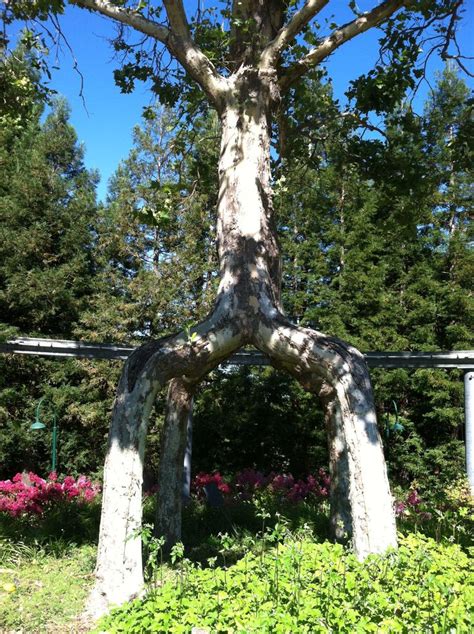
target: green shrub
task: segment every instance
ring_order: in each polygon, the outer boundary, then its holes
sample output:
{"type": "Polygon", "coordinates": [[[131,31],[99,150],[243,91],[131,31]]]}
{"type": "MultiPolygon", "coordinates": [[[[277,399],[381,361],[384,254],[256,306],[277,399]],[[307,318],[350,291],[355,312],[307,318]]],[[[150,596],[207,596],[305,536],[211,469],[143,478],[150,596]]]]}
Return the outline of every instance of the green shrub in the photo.
{"type": "Polygon", "coordinates": [[[16,542],[20,540],[28,544],[45,544],[60,540],[77,544],[97,541],[101,508],[101,501],[100,496],[87,504],[82,505],[76,504],[59,503],[49,508],[43,515],[11,517],[5,513],[0,513],[0,538],[5,538],[16,542]]]}
{"type": "Polygon", "coordinates": [[[288,538],[285,544],[250,553],[229,568],[200,568],[185,560],[178,563],[176,578],[150,591],[146,597],[116,609],[99,623],[97,632],[120,633],[152,632],[189,633],[193,627],[205,628],[211,632],[306,633],[328,632],[470,632],[474,624],[472,616],[474,605],[474,579],[468,555],[455,544],[437,542],[427,537],[413,534],[400,538],[400,550],[381,556],[372,556],[362,563],[340,545],[313,542],[306,538],[288,538]]]}
{"type": "Polygon", "coordinates": [[[398,501],[396,505],[398,527],[403,532],[420,532],[439,541],[443,538],[460,545],[467,550],[474,545],[474,501],[470,493],[469,484],[465,478],[459,478],[443,491],[433,490],[419,486],[418,482],[413,482],[409,492],[396,491],[398,501]],[[419,490],[423,491],[422,496],[417,495],[419,490]]]}

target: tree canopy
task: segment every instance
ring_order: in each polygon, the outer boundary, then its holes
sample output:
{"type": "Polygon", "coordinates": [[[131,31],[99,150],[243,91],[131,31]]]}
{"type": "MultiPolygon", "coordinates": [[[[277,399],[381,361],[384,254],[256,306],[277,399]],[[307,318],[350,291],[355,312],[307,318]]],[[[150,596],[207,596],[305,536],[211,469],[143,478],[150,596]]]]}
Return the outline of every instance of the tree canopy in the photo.
{"type": "MultiPolygon", "coordinates": [[[[355,2],[335,3],[328,0],[273,0],[263,3],[248,0],[236,2],[220,1],[205,7],[200,1],[184,2],[175,0],[134,2],[101,0],[74,0],[71,4],[107,17],[117,24],[117,34],[113,46],[122,65],[115,71],[116,82],[125,93],[133,90],[136,81],[150,80],[152,90],[165,105],[185,104],[191,111],[203,105],[202,90],[213,106],[219,108],[219,95],[225,88],[224,80],[242,66],[252,64],[261,69],[276,68],[280,93],[294,89],[302,76],[322,62],[346,42],[374,27],[380,27],[380,59],[372,71],[354,81],[351,92],[362,112],[390,110],[407,88],[413,88],[422,78],[427,60],[435,51],[445,60],[450,59],[468,73],[467,60],[457,41],[457,30],[464,10],[462,0],[385,0],[362,12],[355,2]]],[[[6,25],[18,19],[27,21],[32,37],[38,37],[45,45],[53,33],[61,37],[61,15],[68,3],[61,0],[14,0],[5,5],[3,20],[6,25]],[[47,25],[46,30],[41,30],[41,24],[47,25]]]]}

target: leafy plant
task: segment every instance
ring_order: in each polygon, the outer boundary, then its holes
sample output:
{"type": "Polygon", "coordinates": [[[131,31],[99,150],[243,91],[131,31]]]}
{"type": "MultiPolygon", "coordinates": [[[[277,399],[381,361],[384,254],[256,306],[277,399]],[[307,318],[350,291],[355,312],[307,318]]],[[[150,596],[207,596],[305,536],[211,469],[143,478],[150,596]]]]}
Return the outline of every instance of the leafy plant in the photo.
{"type": "Polygon", "coordinates": [[[67,541],[95,541],[97,537],[100,512],[99,486],[83,475],[76,479],[69,475],[59,480],[55,474],[51,474],[46,480],[31,472],[28,474],[17,474],[10,480],[0,481],[0,534],[15,540],[21,539],[28,543],[48,543],[63,539],[67,541]]]}
{"type": "Polygon", "coordinates": [[[400,537],[400,550],[381,556],[371,556],[363,564],[341,546],[326,542],[317,544],[306,537],[287,537],[284,544],[269,550],[263,561],[258,553],[251,552],[228,569],[189,567],[186,584],[166,583],[154,595],[142,600],[137,600],[113,611],[99,623],[97,631],[109,633],[155,631],[172,633],[189,631],[194,627],[201,627],[212,631],[265,632],[321,632],[388,631],[395,632],[416,631],[471,631],[474,602],[474,586],[469,557],[457,546],[446,542],[438,543],[427,537],[414,534],[400,537]]]}

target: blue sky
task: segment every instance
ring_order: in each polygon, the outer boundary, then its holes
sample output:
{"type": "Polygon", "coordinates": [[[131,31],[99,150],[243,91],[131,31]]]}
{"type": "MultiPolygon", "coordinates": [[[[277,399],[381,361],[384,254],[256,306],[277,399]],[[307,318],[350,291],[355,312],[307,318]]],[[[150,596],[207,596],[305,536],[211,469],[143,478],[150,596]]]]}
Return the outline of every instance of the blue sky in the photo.
{"type": "MultiPolygon", "coordinates": [[[[113,70],[119,66],[108,41],[114,36],[115,30],[111,21],[78,8],[69,6],[61,20],[61,27],[73,52],[84,79],[83,91],[86,109],[80,96],[81,81],[73,66],[74,61],[67,49],[59,55],[58,64],[60,69],[53,72],[51,86],[68,100],[72,111],[71,120],[86,151],[86,163],[88,167],[98,169],[102,177],[97,192],[100,199],[105,197],[108,180],[115,170],[120,160],[126,157],[131,147],[133,127],[140,123],[142,108],[150,103],[151,95],[143,83],[137,82],[135,92],[123,95],[114,84],[113,70]]],[[[377,32],[373,30],[361,35],[339,49],[329,60],[327,66],[332,79],[336,97],[345,102],[344,92],[348,89],[350,80],[369,70],[377,59],[377,32]]],[[[473,55],[474,11],[474,0],[467,0],[465,18],[459,34],[464,54],[473,55]]],[[[429,89],[426,84],[421,87],[415,101],[416,107],[420,109],[429,89]]],[[[442,68],[441,62],[433,57],[429,69],[430,76],[442,68]]],[[[373,2],[366,0],[358,2],[361,9],[365,10],[373,6],[373,2]]],[[[206,5],[213,5],[209,0],[206,5]]]]}

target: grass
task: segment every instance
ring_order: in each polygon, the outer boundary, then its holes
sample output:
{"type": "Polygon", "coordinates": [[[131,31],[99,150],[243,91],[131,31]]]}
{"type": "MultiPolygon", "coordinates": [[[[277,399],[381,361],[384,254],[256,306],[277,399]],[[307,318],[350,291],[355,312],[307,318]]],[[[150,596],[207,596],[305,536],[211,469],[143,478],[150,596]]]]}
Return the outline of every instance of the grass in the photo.
{"type": "Polygon", "coordinates": [[[59,542],[50,546],[28,545],[21,543],[14,544],[10,541],[2,540],[0,544],[0,632],[4,634],[11,633],[38,634],[42,633],[59,634],[86,631],[80,624],[77,618],[81,611],[88,591],[92,584],[96,550],[95,545],[85,544],[80,546],[59,542]]]}

